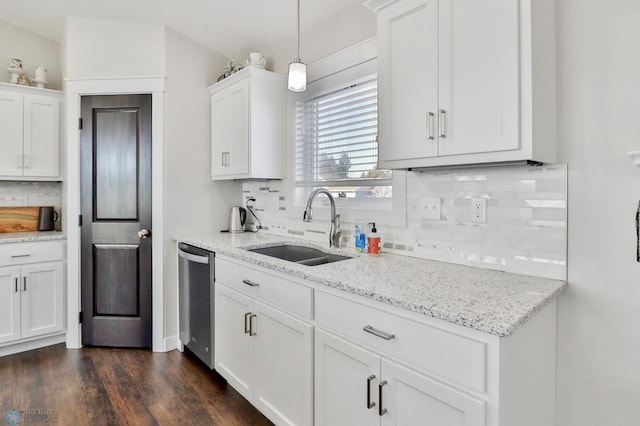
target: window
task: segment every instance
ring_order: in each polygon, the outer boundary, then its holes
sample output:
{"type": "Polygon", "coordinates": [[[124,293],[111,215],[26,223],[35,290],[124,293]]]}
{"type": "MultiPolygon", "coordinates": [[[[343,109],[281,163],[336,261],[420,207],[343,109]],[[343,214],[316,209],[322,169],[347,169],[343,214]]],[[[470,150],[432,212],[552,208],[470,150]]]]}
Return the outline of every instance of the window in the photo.
{"type": "Polygon", "coordinates": [[[308,97],[297,101],[295,111],[295,178],[298,191],[302,198],[316,187],[326,187],[337,197],[355,200],[384,200],[389,201],[392,197],[392,171],[377,169],[378,150],[377,135],[377,76],[373,73],[322,92],[310,90],[308,97]]]}

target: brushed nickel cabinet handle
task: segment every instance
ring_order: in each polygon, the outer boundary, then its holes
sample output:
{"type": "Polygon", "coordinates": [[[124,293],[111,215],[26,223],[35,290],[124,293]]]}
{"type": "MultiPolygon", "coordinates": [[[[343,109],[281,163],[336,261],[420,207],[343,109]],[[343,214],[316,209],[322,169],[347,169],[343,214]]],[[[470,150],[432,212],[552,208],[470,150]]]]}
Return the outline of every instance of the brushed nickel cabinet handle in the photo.
{"type": "Polygon", "coordinates": [[[255,318],[258,316],[255,314],[251,314],[249,317],[249,334],[250,336],[254,336],[258,334],[253,331],[253,318],[255,318]]]}
{"type": "Polygon", "coordinates": [[[249,334],[250,332],[249,318],[251,314],[251,312],[247,312],[244,316],[244,332],[245,334],[249,334]]]}
{"type": "Polygon", "coordinates": [[[369,325],[363,327],[363,331],[384,339],[386,340],[390,340],[395,338],[394,334],[387,333],[380,330],[376,329],[369,325]]]}
{"type": "Polygon", "coordinates": [[[428,111],[427,116],[427,139],[432,140],[434,140],[433,127],[434,113],[428,111]]]}
{"type": "Polygon", "coordinates": [[[244,279],[242,282],[247,285],[254,287],[258,287],[260,283],[254,282],[248,279],[244,279]]]}
{"type": "Polygon", "coordinates": [[[439,112],[439,137],[442,138],[446,138],[446,112],[444,109],[440,109],[439,112]]]}
{"type": "Polygon", "coordinates": [[[371,401],[371,381],[377,376],[373,375],[370,375],[367,379],[367,408],[370,409],[372,408],[377,404],[373,401],[371,401]]]}
{"type": "Polygon", "coordinates": [[[379,409],[378,413],[380,417],[387,413],[387,409],[383,407],[383,399],[382,394],[383,396],[383,386],[385,386],[388,382],[384,379],[379,385],[379,409]]]}
{"type": "Polygon", "coordinates": [[[17,258],[30,257],[30,254],[26,253],[28,254],[23,254],[11,255],[11,258],[17,258]]]}

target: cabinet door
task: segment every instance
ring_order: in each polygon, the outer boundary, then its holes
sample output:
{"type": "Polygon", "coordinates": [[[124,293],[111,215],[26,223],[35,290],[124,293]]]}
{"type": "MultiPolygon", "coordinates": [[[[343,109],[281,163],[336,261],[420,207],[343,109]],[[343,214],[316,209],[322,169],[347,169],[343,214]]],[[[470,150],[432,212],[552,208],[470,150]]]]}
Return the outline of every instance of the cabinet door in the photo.
{"type": "Polygon", "coordinates": [[[212,115],[211,123],[212,141],[212,179],[240,175],[240,177],[249,173],[249,79],[244,79],[213,94],[211,99],[212,115]]]}
{"type": "Polygon", "coordinates": [[[381,400],[383,409],[388,410],[381,418],[381,426],[421,425],[436,426],[444,425],[451,426],[482,426],[486,425],[485,402],[473,397],[412,370],[382,358],[381,363],[381,377],[387,382],[382,388],[381,400]]]}
{"type": "Polygon", "coordinates": [[[43,96],[28,95],[24,96],[24,176],[56,177],[59,173],[59,143],[60,121],[60,99],[43,96]]]}
{"type": "Polygon", "coordinates": [[[511,150],[520,148],[519,116],[519,45],[520,37],[518,0],[439,0],[439,112],[438,122],[444,126],[439,129],[439,156],[511,150]]]}
{"type": "Polygon", "coordinates": [[[253,353],[254,349],[253,344],[254,340],[249,332],[249,321],[253,320],[254,325],[256,320],[249,317],[252,313],[253,303],[251,299],[216,282],[215,290],[215,369],[241,394],[251,401],[253,389],[253,353]]]}
{"type": "Polygon", "coordinates": [[[379,141],[381,161],[431,157],[438,155],[437,137],[438,87],[438,9],[437,0],[408,0],[391,5],[378,14],[379,71],[379,141]]]}
{"type": "Polygon", "coordinates": [[[52,263],[36,264],[22,266],[21,317],[21,338],[26,338],[56,332],[63,331],[63,311],[64,307],[62,278],[63,274],[63,267],[61,262],[52,263]]]}
{"type": "Polygon", "coordinates": [[[253,400],[255,406],[276,424],[313,425],[312,405],[313,343],[312,326],[275,309],[256,301],[253,306],[257,317],[252,326],[256,341],[255,354],[255,374],[253,400]]]}
{"type": "Polygon", "coordinates": [[[2,153],[0,156],[0,175],[5,176],[22,176],[23,138],[23,95],[0,91],[0,141],[2,148],[2,153]]]}
{"type": "Polygon", "coordinates": [[[2,302],[2,307],[0,310],[0,343],[16,340],[20,338],[20,281],[20,268],[12,267],[4,267],[0,269],[0,299],[2,302]]]}
{"type": "MultiPolygon", "coordinates": [[[[315,426],[340,426],[377,425],[379,421],[377,400],[380,368],[380,357],[366,350],[322,330],[316,328],[315,337],[315,426]]],[[[424,424],[419,422],[405,424],[424,424]]]]}

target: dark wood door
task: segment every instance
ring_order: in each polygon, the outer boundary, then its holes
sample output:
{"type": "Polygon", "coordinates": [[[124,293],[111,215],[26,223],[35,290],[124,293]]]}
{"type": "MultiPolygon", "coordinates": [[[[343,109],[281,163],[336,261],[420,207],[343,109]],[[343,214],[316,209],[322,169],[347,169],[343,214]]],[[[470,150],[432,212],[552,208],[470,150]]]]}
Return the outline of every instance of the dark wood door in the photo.
{"type": "Polygon", "coordinates": [[[151,294],[152,284],[151,237],[151,95],[86,96],[81,99],[82,126],[81,135],[81,195],[82,217],[81,246],[81,299],[83,316],[82,339],[85,345],[146,348],[151,346],[151,294]],[[145,229],[149,235],[145,237],[145,229]]]}

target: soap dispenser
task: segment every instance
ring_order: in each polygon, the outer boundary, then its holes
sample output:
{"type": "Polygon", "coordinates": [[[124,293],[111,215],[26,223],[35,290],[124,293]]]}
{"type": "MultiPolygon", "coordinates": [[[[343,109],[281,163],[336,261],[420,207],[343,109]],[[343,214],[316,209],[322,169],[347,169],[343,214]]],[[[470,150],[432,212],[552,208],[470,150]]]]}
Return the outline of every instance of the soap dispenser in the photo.
{"type": "Polygon", "coordinates": [[[380,238],[377,233],[376,225],[373,222],[368,224],[372,225],[372,229],[370,234],[368,238],[368,253],[373,254],[378,254],[380,249],[379,245],[380,243],[380,238]]]}

